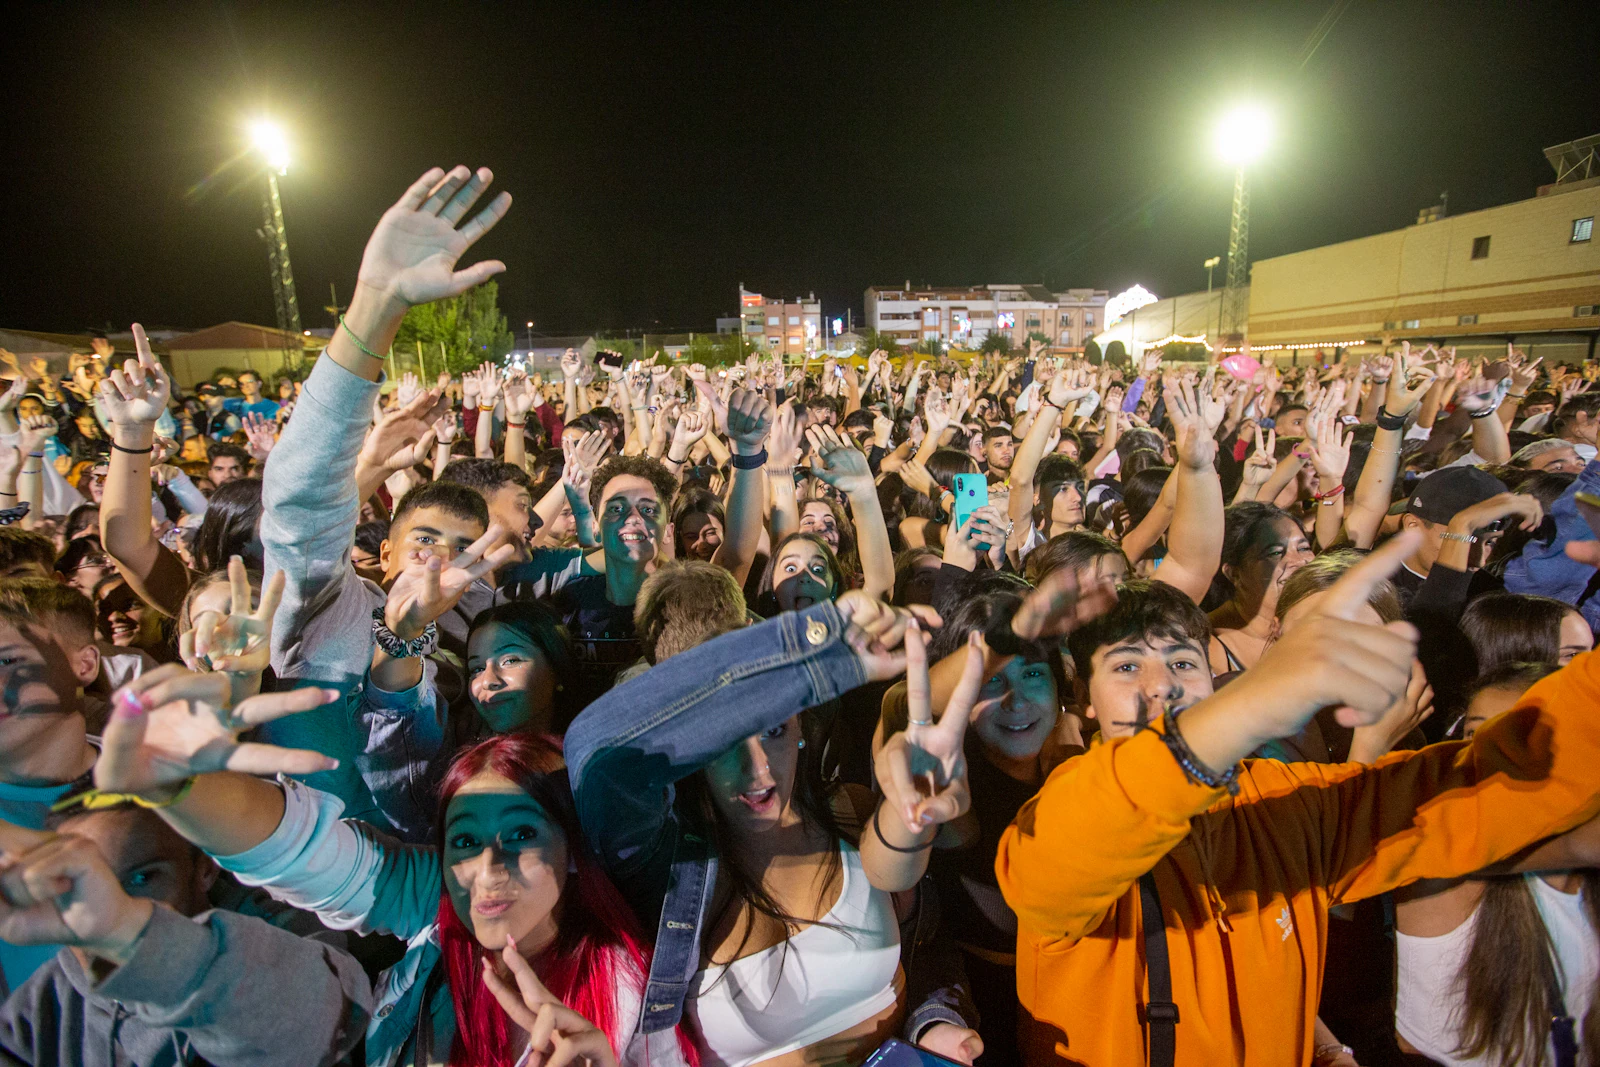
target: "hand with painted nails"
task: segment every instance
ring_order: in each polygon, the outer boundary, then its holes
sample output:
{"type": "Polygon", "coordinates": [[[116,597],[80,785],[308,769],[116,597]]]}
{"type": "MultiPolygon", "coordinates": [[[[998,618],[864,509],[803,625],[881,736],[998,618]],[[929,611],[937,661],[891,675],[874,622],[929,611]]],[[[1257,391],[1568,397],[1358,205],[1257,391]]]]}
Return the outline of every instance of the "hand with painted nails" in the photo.
{"type": "Polygon", "coordinates": [[[303,688],[254,696],[233,705],[229,677],[220,673],[198,673],[170,663],[135,679],[112,695],[113,710],[103,733],[101,755],[94,767],[95,785],[102,790],[158,797],[194,775],[229,770],[255,775],[306,774],[337,768],[338,761],[315,751],[286,749],[267,744],[239,741],[240,734],[255,726],[300,712],[313,710],[341,698],[338,690],[303,688]]]}

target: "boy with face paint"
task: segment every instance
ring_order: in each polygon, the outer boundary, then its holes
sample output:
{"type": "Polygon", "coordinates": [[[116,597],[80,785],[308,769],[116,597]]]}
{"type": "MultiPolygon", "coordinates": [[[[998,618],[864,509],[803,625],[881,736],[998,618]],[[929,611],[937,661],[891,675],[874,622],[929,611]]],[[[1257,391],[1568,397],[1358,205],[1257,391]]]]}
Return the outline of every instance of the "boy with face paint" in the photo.
{"type": "Polygon", "coordinates": [[[1321,709],[1332,706],[1341,726],[1365,726],[1380,720],[1411,683],[1417,632],[1406,623],[1374,624],[1364,612],[1371,592],[1417,548],[1418,536],[1404,533],[1353,567],[1247,671],[1215,694],[1206,668],[1204,618],[1186,620],[1177,596],[1134,585],[1128,603],[1079,628],[1068,640],[1103,740],[1056,770],[1002,838],[995,866],[1004,898],[1016,913],[1022,1060],[1028,1065],[1058,1064],[1065,1045],[1080,1062],[1116,1062],[1116,1048],[1174,1048],[1179,1067],[1231,1061],[1310,1063],[1331,906],[1370,897],[1422,878],[1457,878],[1585,821],[1600,809],[1592,767],[1600,755],[1600,721],[1593,694],[1600,660],[1582,656],[1472,741],[1390,754],[1370,767],[1247,759],[1259,746],[1296,733],[1321,709]],[[1150,935],[1165,944],[1171,1001],[1152,1003],[1154,964],[1144,948],[1145,909],[1158,907],[1163,920],[1150,935]]]}
{"type": "Polygon", "coordinates": [[[0,1049],[22,1062],[111,1067],[117,1063],[148,1062],[152,1049],[178,1049],[205,1062],[254,1065],[331,1062],[351,1052],[371,1012],[371,985],[355,960],[330,942],[343,939],[304,917],[320,933],[304,938],[260,918],[211,908],[218,867],[149,811],[125,804],[111,809],[78,810],[52,820],[56,833],[30,831],[0,821],[0,854],[7,865],[0,900],[0,932],[19,942],[59,951],[0,1007],[0,1049]],[[46,874],[71,887],[48,901],[34,899],[29,887],[46,874]]]}

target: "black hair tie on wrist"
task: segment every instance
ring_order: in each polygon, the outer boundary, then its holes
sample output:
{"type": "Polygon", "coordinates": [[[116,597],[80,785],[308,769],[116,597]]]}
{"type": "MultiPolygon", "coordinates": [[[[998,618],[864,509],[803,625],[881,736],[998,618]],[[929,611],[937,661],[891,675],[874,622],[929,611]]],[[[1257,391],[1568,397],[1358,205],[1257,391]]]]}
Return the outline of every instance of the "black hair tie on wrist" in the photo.
{"type": "Polygon", "coordinates": [[[882,804],[875,806],[872,822],[873,829],[881,844],[894,852],[904,854],[917,854],[931,847],[933,843],[931,838],[927,843],[913,847],[905,847],[897,846],[889,842],[883,834],[879,822],[882,804]]]}
{"type": "Polygon", "coordinates": [[[111,446],[113,450],[119,451],[127,454],[142,455],[153,453],[154,446],[147,447],[143,449],[132,449],[121,446],[112,441],[111,446]]]}

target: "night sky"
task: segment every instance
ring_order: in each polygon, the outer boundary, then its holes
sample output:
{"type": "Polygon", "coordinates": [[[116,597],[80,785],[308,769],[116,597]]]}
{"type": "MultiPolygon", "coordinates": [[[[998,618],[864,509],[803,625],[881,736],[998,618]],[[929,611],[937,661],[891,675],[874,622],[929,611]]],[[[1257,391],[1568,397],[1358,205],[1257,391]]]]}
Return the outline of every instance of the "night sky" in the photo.
{"type": "Polygon", "coordinates": [[[472,254],[505,259],[500,301],[520,339],[530,317],[544,334],[595,329],[707,330],[736,308],[736,285],[793,296],[816,290],[829,316],[856,308],[867,284],[1027,282],[1120,289],[1138,281],[1162,295],[1205,287],[1204,258],[1226,252],[1231,175],[1209,152],[1213,118],[1235,99],[1261,99],[1278,114],[1279,138],[1253,179],[1253,259],[1403,226],[1447,188],[1452,214],[1527,197],[1553,177],[1540,149],[1600,131],[1599,20],[1589,2],[1494,4],[1327,0],[1315,3],[679,5],[655,4],[37,4],[11,9],[0,43],[0,167],[7,195],[0,209],[0,328],[72,331],[133,321],[191,329],[230,319],[274,321],[260,222],[259,165],[238,158],[245,119],[269,112],[290,129],[295,162],[282,188],[304,325],[323,327],[330,280],[347,300],[366,234],[382,210],[428,165],[488,165],[516,199],[509,216],[472,254]]]}

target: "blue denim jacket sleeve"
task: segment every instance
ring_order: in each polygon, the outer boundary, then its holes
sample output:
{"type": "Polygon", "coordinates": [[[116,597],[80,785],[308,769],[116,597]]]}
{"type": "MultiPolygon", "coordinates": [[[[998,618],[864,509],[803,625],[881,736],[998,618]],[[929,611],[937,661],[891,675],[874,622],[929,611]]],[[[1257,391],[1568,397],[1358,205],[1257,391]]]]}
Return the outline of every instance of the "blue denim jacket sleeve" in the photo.
{"type": "Polygon", "coordinates": [[[864,684],[868,679],[856,654],[844,640],[844,622],[833,603],[824,603],[724,635],[654,666],[642,675],[611,690],[578,715],[565,734],[566,758],[583,829],[590,845],[618,880],[628,879],[645,866],[655,867],[671,850],[673,785],[743,739],[864,684]]]}
{"type": "Polygon", "coordinates": [[[365,736],[361,751],[354,760],[366,787],[397,836],[411,844],[430,844],[437,810],[433,791],[447,763],[443,758],[447,709],[437,690],[437,664],[430,658],[423,658],[423,676],[418,685],[399,693],[380,689],[369,676],[362,690],[357,729],[365,736]]]}
{"type": "MultiPolygon", "coordinates": [[[[1594,540],[1595,536],[1577,509],[1575,497],[1579,491],[1600,495],[1600,460],[1591,460],[1551,507],[1549,515],[1555,522],[1556,536],[1547,544],[1531,541],[1525,546],[1520,556],[1508,563],[1505,572],[1505,585],[1509,592],[1544,595],[1575,605],[1595,572],[1594,568],[1568,557],[1564,550],[1568,542],[1594,540]]],[[[1600,598],[1594,598],[1579,609],[1591,628],[1600,629],[1600,598]]]]}

